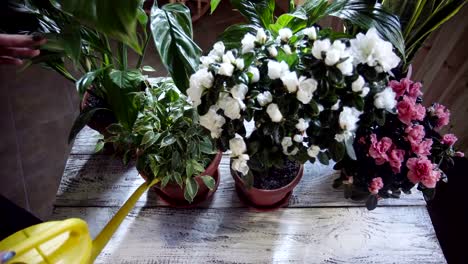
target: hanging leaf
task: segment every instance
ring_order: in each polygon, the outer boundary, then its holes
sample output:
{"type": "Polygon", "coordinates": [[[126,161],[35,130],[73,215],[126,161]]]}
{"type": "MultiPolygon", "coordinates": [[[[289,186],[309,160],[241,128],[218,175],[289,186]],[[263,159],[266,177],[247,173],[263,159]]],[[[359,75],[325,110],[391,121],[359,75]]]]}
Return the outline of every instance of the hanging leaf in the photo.
{"type": "Polygon", "coordinates": [[[179,4],[166,4],[160,9],[155,1],[151,13],[151,28],[155,44],[163,64],[171,75],[176,85],[180,91],[185,92],[189,85],[189,77],[198,69],[199,58],[201,54],[201,50],[198,46],[192,39],[192,28],[190,10],[185,5],[179,4]]]}
{"type": "Polygon", "coordinates": [[[162,148],[171,145],[176,142],[176,138],[172,135],[168,135],[162,139],[160,147],[162,148]]]}
{"type": "Polygon", "coordinates": [[[185,186],[184,195],[185,199],[191,203],[196,195],[198,191],[198,184],[194,179],[193,177],[188,177],[185,182],[185,186]]]}
{"type": "Polygon", "coordinates": [[[80,99],[82,99],[85,92],[91,85],[95,79],[107,69],[109,67],[106,67],[85,73],[81,78],[77,80],[75,84],[77,90],[80,97],[80,99]]]}
{"type": "Polygon", "coordinates": [[[213,189],[214,191],[215,183],[216,183],[213,177],[208,175],[203,175],[205,176],[201,176],[201,178],[206,186],[212,191],[213,189]]]}
{"type": "Polygon", "coordinates": [[[106,110],[108,109],[100,108],[93,108],[87,111],[82,111],[78,117],[75,120],[69,134],[68,142],[69,144],[74,140],[76,136],[86,125],[91,119],[96,112],[100,110],[106,110]]]}
{"type": "Polygon", "coordinates": [[[132,48],[138,53],[142,52],[141,44],[139,44],[137,32],[138,11],[140,6],[140,0],[128,0],[124,1],[106,0],[91,0],[87,1],[65,0],[51,0],[51,3],[57,8],[71,15],[81,22],[126,44],[132,48]]]}

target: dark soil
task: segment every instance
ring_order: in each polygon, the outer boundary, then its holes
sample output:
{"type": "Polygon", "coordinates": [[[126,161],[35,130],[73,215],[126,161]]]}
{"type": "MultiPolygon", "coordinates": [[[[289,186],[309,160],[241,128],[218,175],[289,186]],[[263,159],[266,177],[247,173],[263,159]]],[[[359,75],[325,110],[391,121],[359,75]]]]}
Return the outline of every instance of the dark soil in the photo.
{"type": "Polygon", "coordinates": [[[300,166],[297,162],[286,159],[284,163],[284,167],[280,169],[274,167],[270,169],[267,175],[258,175],[254,173],[254,182],[253,186],[256,188],[261,189],[271,190],[278,189],[287,185],[293,181],[297,174],[299,170],[300,166]]]}

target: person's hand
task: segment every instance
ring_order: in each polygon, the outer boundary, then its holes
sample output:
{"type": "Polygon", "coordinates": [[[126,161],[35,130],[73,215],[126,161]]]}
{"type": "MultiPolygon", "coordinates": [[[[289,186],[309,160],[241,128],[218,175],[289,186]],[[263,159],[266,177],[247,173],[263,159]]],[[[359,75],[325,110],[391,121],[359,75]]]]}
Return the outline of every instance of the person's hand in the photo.
{"type": "Polygon", "coordinates": [[[0,264],[2,264],[6,263],[10,260],[15,256],[15,252],[11,251],[7,252],[0,252],[0,264]]]}
{"type": "Polygon", "coordinates": [[[4,64],[21,65],[23,62],[22,58],[31,58],[39,55],[41,53],[37,48],[45,43],[46,39],[42,37],[35,35],[24,35],[4,34],[0,34],[0,64],[4,64]]]}

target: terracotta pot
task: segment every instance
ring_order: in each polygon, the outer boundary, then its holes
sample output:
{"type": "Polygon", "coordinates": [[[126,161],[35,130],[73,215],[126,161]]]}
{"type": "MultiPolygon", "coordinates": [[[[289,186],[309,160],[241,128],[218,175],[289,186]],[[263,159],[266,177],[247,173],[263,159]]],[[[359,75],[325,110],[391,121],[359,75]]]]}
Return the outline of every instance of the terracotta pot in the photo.
{"type": "MultiPolygon", "coordinates": [[[[178,184],[174,183],[169,183],[163,188],[161,188],[160,184],[155,185],[152,189],[155,190],[159,197],[168,204],[173,207],[186,208],[194,207],[204,201],[211,197],[217,189],[219,185],[220,179],[219,172],[218,168],[222,157],[222,152],[218,152],[204,172],[197,176],[195,178],[199,186],[198,191],[192,203],[190,203],[185,199],[184,195],[184,191],[178,184]],[[209,190],[204,183],[200,176],[204,175],[209,175],[213,177],[215,181],[215,186],[213,190],[209,190]]],[[[142,172],[139,174],[146,180],[148,177],[142,172]]]]}
{"type": "Polygon", "coordinates": [[[239,176],[238,172],[231,169],[231,174],[235,181],[236,187],[237,192],[241,200],[242,200],[249,206],[260,209],[275,209],[283,206],[287,204],[294,188],[300,181],[303,175],[303,165],[301,165],[297,173],[295,178],[288,184],[278,189],[270,190],[263,189],[259,189],[254,187],[248,188],[241,177],[239,176]]]}
{"type": "MultiPolygon", "coordinates": [[[[108,132],[107,132],[106,128],[110,125],[117,122],[115,117],[112,112],[108,111],[97,111],[90,120],[87,124],[89,127],[98,132],[104,136],[109,136],[108,132]]],[[[83,96],[80,106],[80,111],[85,111],[94,108],[108,108],[107,104],[102,98],[98,97],[90,92],[86,91],[83,96]]],[[[91,91],[94,88],[90,88],[91,91]]]]}

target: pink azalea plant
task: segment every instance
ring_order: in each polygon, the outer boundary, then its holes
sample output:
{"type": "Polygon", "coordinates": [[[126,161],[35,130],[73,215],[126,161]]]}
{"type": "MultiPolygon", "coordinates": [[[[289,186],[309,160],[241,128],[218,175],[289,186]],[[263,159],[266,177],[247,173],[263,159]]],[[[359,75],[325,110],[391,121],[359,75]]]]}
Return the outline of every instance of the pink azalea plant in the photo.
{"type": "Polygon", "coordinates": [[[398,198],[402,192],[409,193],[416,184],[427,199],[432,198],[437,182],[446,177],[442,170],[448,164],[453,163],[452,156],[463,156],[463,152],[456,152],[453,147],[458,138],[453,134],[440,135],[440,129],[449,124],[450,112],[445,106],[436,103],[427,108],[422,105],[421,83],[412,81],[408,78],[404,78],[399,81],[393,80],[388,83],[393,95],[386,98],[387,102],[382,103],[382,97],[377,104],[377,98],[366,101],[366,110],[362,119],[369,122],[361,122],[354,145],[356,152],[357,160],[345,159],[336,164],[335,169],[342,169],[342,175],[333,183],[336,188],[344,183],[346,198],[359,199],[367,199],[366,206],[370,209],[375,209],[380,198],[398,198]],[[378,109],[383,104],[396,106],[392,109],[378,109]]]}

